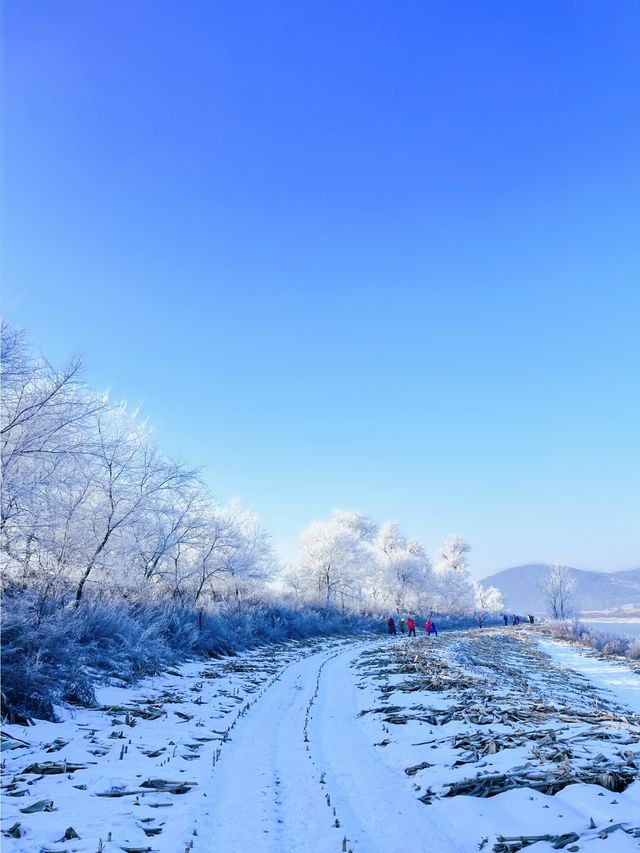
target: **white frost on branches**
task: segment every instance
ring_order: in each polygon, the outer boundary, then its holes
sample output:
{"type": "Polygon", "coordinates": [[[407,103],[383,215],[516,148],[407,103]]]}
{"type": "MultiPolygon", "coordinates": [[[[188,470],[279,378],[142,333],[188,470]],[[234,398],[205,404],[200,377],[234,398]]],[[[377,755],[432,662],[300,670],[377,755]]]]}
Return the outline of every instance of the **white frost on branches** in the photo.
{"type": "Polygon", "coordinates": [[[73,587],[75,604],[80,604],[88,585],[98,591],[103,588],[142,589],[194,603],[231,592],[237,596],[247,592],[255,581],[269,577],[277,567],[268,536],[253,515],[235,502],[228,507],[218,506],[197,474],[161,454],[146,423],[124,405],[112,405],[106,395],[95,395],[80,380],[80,363],[77,359],[61,372],[31,353],[23,333],[3,322],[1,330],[1,393],[0,426],[2,490],[0,504],[3,574],[12,581],[40,589],[43,599],[63,585],[73,587]]]}
{"type": "MultiPolygon", "coordinates": [[[[63,590],[71,604],[80,605],[88,590],[100,595],[102,590],[158,597],[199,607],[219,598],[244,598],[268,587],[280,571],[269,537],[254,514],[235,501],[220,507],[196,472],[162,454],[147,423],[123,404],[114,405],[106,395],[93,393],[80,379],[81,363],[75,359],[62,371],[32,353],[23,333],[3,322],[1,329],[1,373],[0,438],[2,489],[0,504],[0,529],[3,576],[15,584],[37,589],[45,610],[47,599],[63,590]]],[[[433,568],[424,543],[406,537],[395,521],[379,525],[361,513],[336,508],[328,520],[314,520],[299,537],[299,561],[284,576],[298,599],[356,610],[447,614],[495,611],[501,605],[497,589],[484,590],[471,580],[468,564],[469,544],[458,536],[449,536],[440,548],[433,568]]]]}

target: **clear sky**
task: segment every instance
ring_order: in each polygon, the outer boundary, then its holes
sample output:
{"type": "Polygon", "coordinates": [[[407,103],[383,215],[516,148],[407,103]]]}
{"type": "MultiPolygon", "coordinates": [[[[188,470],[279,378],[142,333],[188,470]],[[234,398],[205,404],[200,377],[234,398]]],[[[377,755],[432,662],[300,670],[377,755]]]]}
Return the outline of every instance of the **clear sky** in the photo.
{"type": "Polygon", "coordinates": [[[7,0],[4,9],[4,101],[5,312],[57,363],[83,352],[88,382],[144,408],[163,448],[198,466],[221,501],[236,495],[257,510],[287,559],[293,557],[299,530],[338,506],[393,520],[433,549],[447,533],[469,538],[477,577],[516,563],[557,560],[584,568],[628,568],[640,566],[640,9],[637,0],[525,0],[296,3],[291,0],[7,0]]]}

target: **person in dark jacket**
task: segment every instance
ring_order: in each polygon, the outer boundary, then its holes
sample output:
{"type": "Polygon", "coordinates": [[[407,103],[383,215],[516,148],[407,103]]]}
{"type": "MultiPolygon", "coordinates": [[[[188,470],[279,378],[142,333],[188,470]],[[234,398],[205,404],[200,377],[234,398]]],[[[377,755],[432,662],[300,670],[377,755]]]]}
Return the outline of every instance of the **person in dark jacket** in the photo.
{"type": "Polygon", "coordinates": [[[507,614],[503,614],[504,625],[507,626],[509,622],[509,619],[507,614]]]}
{"type": "Polygon", "coordinates": [[[393,617],[389,617],[387,621],[389,635],[396,635],[397,633],[395,623],[393,617]]]}
{"type": "Polygon", "coordinates": [[[436,624],[432,620],[431,625],[431,633],[437,636],[438,633],[436,624]]]}
{"type": "Polygon", "coordinates": [[[407,620],[407,624],[408,632],[409,636],[413,635],[414,637],[416,636],[415,627],[415,620],[411,617],[407,620]]]}

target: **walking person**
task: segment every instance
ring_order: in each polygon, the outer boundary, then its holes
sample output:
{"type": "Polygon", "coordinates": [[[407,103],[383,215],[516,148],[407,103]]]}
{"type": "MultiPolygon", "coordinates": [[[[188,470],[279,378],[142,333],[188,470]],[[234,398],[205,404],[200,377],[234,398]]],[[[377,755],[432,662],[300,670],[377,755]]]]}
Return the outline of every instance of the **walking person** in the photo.
{"type": "Polygon", "coordinates": [[[503,614],[504,625],[508,627],[509,619],[507,614],[503,614]]]}
{"type": "Polygon", "coordinates": [[[387,621],[389,635],[396,635],[397,633],[394,619],[390,616],[387,621]]]}
{"type": "Polygon", "coordinates": [[[404,619],[401,619],[399,623],[400,630],[403,635],[404,635],[405,631],[405,623],[404,619]]]}
{"type": "Polygon", "coordinates": [[[431,625],[431,633],[437,636],[438,633],[436,624],[432,620],[431,625]]]}
{"type": "Polygon", "coordinates": [[[409,636],[416,636],[415,627],[415,621],[412,616],[407,621],[406,625],[407,623],[408,632],[409,636]]]}
{"type": "Polygon", "coordinates": [[[479,628],[481,629],[483,626],[483,620],[482,615],[478,615],[477,618],[477,623],[479,628]]]}
{"type": "Polygon", "coordinates": [[[425,631],[427,636],[429,636],[431,632],[431,627],[432,623],[430,618],[428,618],[425,622],[425,631]]]}

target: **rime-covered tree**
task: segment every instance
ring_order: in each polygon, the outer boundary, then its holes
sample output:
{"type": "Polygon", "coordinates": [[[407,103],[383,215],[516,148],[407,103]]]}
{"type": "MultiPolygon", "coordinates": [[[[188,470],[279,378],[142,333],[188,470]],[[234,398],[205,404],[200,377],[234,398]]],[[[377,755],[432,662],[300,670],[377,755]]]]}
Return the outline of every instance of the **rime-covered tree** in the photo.
{"type": "Polygon", "coordinates": [[[109,565],[109,553],[127,530],[143,523],[146,508],[154,501],[160,499],[187,475],[180,464],[170,462],[161,456],[155,443],[151,440],[145,425],[141,425],[122,407],[98,414],[95,424],[95,441],[91,452],[93,477],[90,527],[87,531],[86,555],[76,590],[76,605],[81,601],[85,585],[93,571],[100,567],[104,568],[109,565]]]}
{"type": "Polygon", "coordinates": [[[342,605],[354,597],[359,597],[363,581],[363,573],[369,558],[369,545],[375,529],[369,520],[359,514],[336,510],[329,521],[314,521],[299,537],[299,567],[300,579],[308,591],[327,604],[338,603],[342,605]]]}
{"type": "Polygon", "coordinates": [[[459,536],[453,535],[446,538],[441,546],[435,572],[436,586],[436,609],[444,613],[467,613],[473,610],[475,598],[473,584],[468,567],[468,555],[471,549],[469,543],[459,536]]]}
{"type": "Polygon", "coordinates": [[[504,610],[504,602],[500,591],[496,586],[483,587],[482,584],[474,582],[473,585],[476,611],[480,614],[491,614],[498,613],[504,610]]]}
{"type": "Polygon", "coordinates": [[[82,601],[88,583],[98,593],[106,587],[144,594],[152,592],[198,603],[205,597],[233,592],[236,596],[273,572],[275,564],[267,535],[254,516],[236,503],[226,508],[219,507],[195,473],[161,454],[146,423],[124,405],[112,405],[106,395],[96,395],[82,383],[77,359],[61,372],[31,352],[24,334],[2,323],[0,433],[2,492],[0,507],[3,578],[41,590],[44,597],[56,589],[74,589],[76,606],[82,601]]]}
{"type": "Polygon", "coordinates": [[[375,542],[375,554],[376,562],[379,567],[379,584],[383,597],[395,611],[404,611],[417,608],[427,596],[432,586],[432,575],[430,561],[422,544],[416,540],[408,540],[402,535],[396,522],[387,522],[381,526],[375,542]]]}
{"type": "Polygon", "coordinates": [[[573,614],[574,604],[575,579],[569,568],[558,564],[550,566],[542,582],[542,593],[550,615],[556,619],[565,619],[573,614]]]}
{"type": "Polygon", "coordinates": [[[86,470],[90,462],[89,447],[90,421],[106,408],[105,398],[91,393],[79,382],[80,362],[74,359],[65,370],[57,370],[42,357],[33,357],[24,334],[3,321],[1,326],[0,375],[0,474],[2,481],[0,508],[0,530],[4,568],[27,583],[40,571],[48,572],[69,562],[71,542],[69,535],[70,523],[88,494],[86,470]]]}

